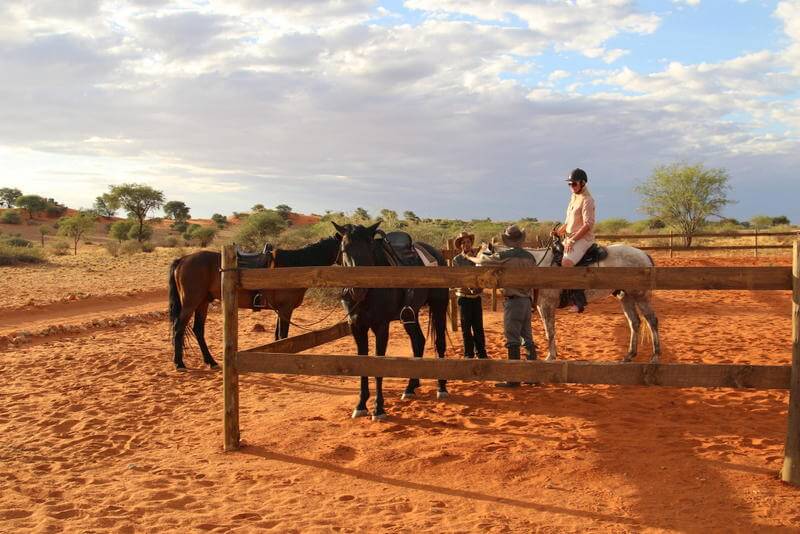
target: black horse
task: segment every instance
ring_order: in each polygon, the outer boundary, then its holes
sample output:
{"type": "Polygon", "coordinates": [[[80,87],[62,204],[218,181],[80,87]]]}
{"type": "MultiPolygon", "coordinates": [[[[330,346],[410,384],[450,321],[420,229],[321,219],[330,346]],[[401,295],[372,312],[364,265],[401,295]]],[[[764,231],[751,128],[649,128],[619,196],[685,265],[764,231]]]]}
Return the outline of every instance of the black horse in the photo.
{"type": "MultiPolygon", "coordinates": [[[[368,355],[368,334],[371,329],[375,337],[376,355],[385,356],[389,335],[389,322],[399,319],[403,311],[404,327],[410,338],[414,357],[418,358],[423,356],[426,341],[417,318],[420,308],[427,304],[429,308],[436,351],[439,358],[445,358],[446,314],[450,290],[446,288],[422,289],[417,287],[410,295],[407,289],[395,288],[352,288],[344,291],[342,301],[349,314],[351,329],[359,355],[368,355]],[[413,321],[406,320],[413,309],[413,321]]],[[[342,236],[341,247],[342,266],[389,266],[397,263],[389,245],[378,230],[379,222],[369,227],[348,224],[343,226],[333,224],[342,236]]],[[[361,377],[361,384],[359,402],[352,415],[353,418],[369,415],[366,404],[369,397],[368,377],[361,377]]],[[[385,418],[382,378],[376,376],[376,396],[373,420],[380,420],[385,418]]],[[[419,378],[411,378],[408,383],[402,398],[412,398],[420,384],[419,378]]],[[[445,262],[440,252],[428,244],[417,242],[443,267],[445,262]]],[[[438,380],[437,398],[447,398],[446,380],[438,380]]]]}
{"type": "MultiPolygon", "coordinates": [[[[192,330],[199,344],[205,364],[212,368],[218,367],[209,350],[204,338],[204,328],[208,307],[211,301],[220,299],[221,291],[220,280],[221,256],[218,252],[200,251],[176,259],[171,265],[169,271],[169,310],[175,366],[178,371],[186,370],[183,358],[185,332],[189,321],[194,313],[192,330]]],[[[274,310],[278,316],[275,333],[275,340],[287,338],[293,310],[302,304],[306,289],[264,290],[258,291],[238,290],[239,308],[252,308],[256,295],[260,294],[261,307],[274,310]]],[[[276,249],[273,253],[273,267],[322,266],[332,265],[338,260],[340,236],[336,235],[296,250],[276,249]]]]}

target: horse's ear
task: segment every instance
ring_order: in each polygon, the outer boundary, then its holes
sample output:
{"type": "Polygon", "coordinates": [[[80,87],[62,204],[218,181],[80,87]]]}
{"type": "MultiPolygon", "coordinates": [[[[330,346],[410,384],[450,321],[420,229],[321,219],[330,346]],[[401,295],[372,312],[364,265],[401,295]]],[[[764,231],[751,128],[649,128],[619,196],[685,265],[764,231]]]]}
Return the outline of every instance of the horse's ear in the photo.
{"type": "Polygon", "coordinates": [[[340,225],[333,221],[331,221],[336,230],[340,236],[343,236],[348,233],[347,228],[344,227],[340,225]]]}
{"type": "Polygon", "coordinates": [[[372,225],[367,228],[368,231],[373,237],[379,226],[381,224],[382,220],[378,220],[375,224],[372,225]]]}

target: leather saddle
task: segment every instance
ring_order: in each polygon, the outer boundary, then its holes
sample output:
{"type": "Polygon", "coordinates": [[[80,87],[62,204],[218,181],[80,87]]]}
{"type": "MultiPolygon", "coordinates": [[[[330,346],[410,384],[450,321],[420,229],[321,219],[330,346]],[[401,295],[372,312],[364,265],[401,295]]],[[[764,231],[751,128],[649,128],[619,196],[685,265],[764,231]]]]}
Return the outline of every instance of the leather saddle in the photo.
{"type": "MultiPolygon", "coordinates": [[[[606,248],[594,243],[589,248],[581,259],[577,262],[575,266],[590,266],[603,260],[608,256],[608,252],[606,248]]],[[[561,267],[564,251],[563,244],[560,239],[555,239],[552,246],[553,254],[553,263],[561,267]]]]}
{"type": "MultiPolygon", "coordinates": [[[[383,235],[384,248],[387,254],[390,263],[397,266],[426,266],[419,254],[429,255],[429,253],[414,244],[411,236],[404,232],[397,231],[393,232],[389,232],[383,235]]],[[[404,290],[403,307],[400,312],[399,318],[404,324],[417,322],[417,310],[420,303],[415,301],[415,293],[414,288],[408,288],[404,290]]],[[[427,264],[436,264],[435,258],[430,257],[427,264]]]]}
{"type": "Polygon", "coordinates": [[[251,253],[242,251],[237,248],[237,256],[238,266],[240,269],[263,268],[271,268],[274,259],[273,250],[273,245],[269,243],[266,243],[262,252],[251,253]]]}

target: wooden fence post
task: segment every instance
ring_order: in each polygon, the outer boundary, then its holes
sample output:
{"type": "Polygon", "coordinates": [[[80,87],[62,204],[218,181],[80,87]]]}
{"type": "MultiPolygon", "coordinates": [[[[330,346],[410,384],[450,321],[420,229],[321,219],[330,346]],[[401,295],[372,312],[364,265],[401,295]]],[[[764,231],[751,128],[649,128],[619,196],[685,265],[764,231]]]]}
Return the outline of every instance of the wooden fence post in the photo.
{"type": "Polygon", "coordinates": [[[754,255],[757,259],[758,257],[758,228],[755,229],[754,240],[754,255]]]}
{"type": "Polygon", "coordinates": [[[232,451],[238,449],[240,436],[239,419],[239,394],[238,371],[236,364],[238,348],[238,307],[237,296],[239,281],[238,264],[235,245],[224,245],[222,259],[222,278],[223,330],[224,353],[223,368],[223,394],[224,412],[223,416],[224,430],[224,451],[232,451]]]}
{"type": "Polygon", "coordinates": [[[673,245],[674,235],[671,231],[670,233],[669,238],[669,257],[672,258],[673,256],[673,245]]]}
{"type": "MultiPolygon", "coordinates": [[[[458,331],[458,326],[459,322],[458,311],[457,298],[455,294],[455,291],[452,287],[449,291],[449,299],[450,317],[451,321],[450,325],[451,331],[455,332],[458,331]]],[[[455,240],[451,238],[447,240],[447,249],[451,251],[451,255],[455,253],[455,240]]],[[[453,266],[454,264],[452,259],[447,259],[447,266],[453,266]]]]}
{"type": "Polygon", "coordinates": [[[781,473],[782,480],[796,486],[800,486],[800,241],[795,240],[793,247],[793,261],[792,324],[792,363],[788,417],[788,426],[785,444],[784,461],[781,473]]]}

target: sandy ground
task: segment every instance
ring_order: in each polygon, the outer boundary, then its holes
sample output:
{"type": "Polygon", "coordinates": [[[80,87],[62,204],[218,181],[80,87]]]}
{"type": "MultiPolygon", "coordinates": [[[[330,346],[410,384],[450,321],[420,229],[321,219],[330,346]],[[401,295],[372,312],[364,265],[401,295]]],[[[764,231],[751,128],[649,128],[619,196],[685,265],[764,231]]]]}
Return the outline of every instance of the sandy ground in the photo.
{"type": "MultiPolygon", "coordinates": [[[[198,349],[190,350],[185,361],[193,369],[181,375],[173,371],[163,296],[166,258],[137,280],[123,275],[88,282],[81,266],[48,269],[2,268],[0,335],[7,334],[0,351],[0,532],[214,532],[271,530],[278,532],[340,532],[429,530],[443,532],[663,532],[797,532],[800,527],[800,490],[782,484],[776,476],[782,462],[788,395],[784,392],[595,386],[543,386],[504,391],[482,383],[451,382],[449,400],[436,401],[434,381],[424,381],[417,401],[400,401],[404,380],[386,379],[388,422],[349,419],[357,400],[358,379],[244,375],[241,380],[242,451],[228,454],[221,452],[221,373],[202,369],[198,349]],[[62,303],[64,293],[85,292],[88,296],[62,303]],[[54,296],[26,308],[17,306],[44,295],[54,296]]],[[[661,320],[665,362],[788,364],[790,360],[789,292],[656,292],[655,306],[661,320]]],[[[617,302],[594,303],[582,317],[565,311],[558,316],[560,355],[568,359],[617,360],[625,353],[628,331],[617,302]]],[[[255,325],[274,328],[272,313],[240,313],[240,343],[243,348],[270,341],[255,325]]],[[[485,311],[490,356],[504,358],[501,313],[485,311]]],[[[684,259],[657,258],[660,265],[753,265],[752,258],[684,259]]],[[[212,351],[221,359],[221,316],[218,306],[210,314],[207,335],[212,351]]],[[[388,354],[409,356],[408,340],[395,324],[388,354]]],[[[324,318],[330,311],[306,305],[298,311],[297,322],[306,323],[324,318]]],[[[322,353],[355,353],[352,341],[346,338],[313,350],[322,353]]],[[[450,334],[448,357],[460,356],[460,333],[450,334]]],[[[541,348],[545,341],[538,320],[533,332],[541,348]]],[[[758,264],[788,264],[785,258],[768,258],[758,264]]],[[[342,318],[337,310],[321,324],[331,324],[342,318]]],[[[643,346],[638,361],[648,360],[651,349],[643,346]]]]}

